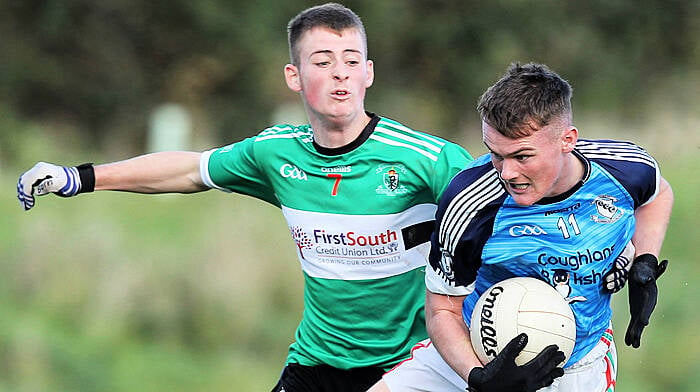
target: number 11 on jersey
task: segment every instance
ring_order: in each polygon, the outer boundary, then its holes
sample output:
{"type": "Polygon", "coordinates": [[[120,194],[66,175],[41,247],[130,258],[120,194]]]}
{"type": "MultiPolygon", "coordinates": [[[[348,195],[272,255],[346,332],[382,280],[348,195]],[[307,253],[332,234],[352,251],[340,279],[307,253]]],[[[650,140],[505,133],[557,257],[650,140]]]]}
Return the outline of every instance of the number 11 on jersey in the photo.
{"type": "Polygon", "coordinates": [[[581,232],[575,218],[575,214],[570,214],[567,219],[568,223],[567,227],[567,223],[562,216],[557,220],[557,227],[562,233],[564,238],[566,239],[570,238],[569,227],[570,226],[575,236],[576,235],[580,235],[581,232]]]}

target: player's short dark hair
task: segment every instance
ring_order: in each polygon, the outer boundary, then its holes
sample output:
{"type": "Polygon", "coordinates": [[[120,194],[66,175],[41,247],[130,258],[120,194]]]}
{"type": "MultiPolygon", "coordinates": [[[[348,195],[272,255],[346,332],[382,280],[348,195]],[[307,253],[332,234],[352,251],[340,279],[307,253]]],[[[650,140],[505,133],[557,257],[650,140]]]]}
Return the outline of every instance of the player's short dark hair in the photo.
{"type": "Polygon", "coordinates": [[[358,15],[348,8],[340,4],[334,3],[327,3],[306,9],[301,12],[290,21],[287,26],[290,57],[292,64],[298,65],[299,61],[298,43],[304,33],[316,27],[326,27],[339,32],[349,28],[356,28],[362,35],[365,47],[367,47],[366,36],[364,26],[358,15]]]}
{"type": "Polygon", "coordinates": [[[538,127],[546,126],[553,120],[565,115],[570,121],[572,89],[569,83],[545,65],[533,63],[524,64],[512,63],[502,78],[484,92],[479,101],[477,108],[482,120],[505,136],[512,138],[524,137],[531,134],[533,124],[538,127]]]}

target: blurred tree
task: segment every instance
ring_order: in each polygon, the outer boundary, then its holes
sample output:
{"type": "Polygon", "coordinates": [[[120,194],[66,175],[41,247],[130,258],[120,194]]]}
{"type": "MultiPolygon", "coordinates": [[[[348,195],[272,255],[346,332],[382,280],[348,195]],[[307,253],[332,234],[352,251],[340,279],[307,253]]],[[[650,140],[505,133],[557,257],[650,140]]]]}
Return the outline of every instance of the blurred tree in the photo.
{"type": "MultiPolygon", "coordinates": [[[[311,3],[298,0],[282,2],[271,0],[236,2],[222,0],[182,1],[150,1],[31,0],[0,3],[0,102],[23,117],[76,128],[90,144],[104,150],[121,149],[120,154],[143,151],[149,113],[164,101],[182,104],[193,113],[196,147],[227,143],[253,134],[270,123],[270,114],[279,104],[298,100],[284,85],[281,69],[287,61],[286,21],[311,3]]],[[[697,73],[700,68],[700,2],[679,0],[629,0],[576,2],[511,0],[492,1],[409,0],[401,2],[345,1],[363,17],[368,33],[370,56],[376,61],[377,79],[368,97],[369,109],[448,136],[476,123],[474,105],[480,93],[514,61],[546,62],[576,85],[575,101],[578,108],[614,108],[635,119],[644,108],[645,92],[685,73],[697,73]]]]}

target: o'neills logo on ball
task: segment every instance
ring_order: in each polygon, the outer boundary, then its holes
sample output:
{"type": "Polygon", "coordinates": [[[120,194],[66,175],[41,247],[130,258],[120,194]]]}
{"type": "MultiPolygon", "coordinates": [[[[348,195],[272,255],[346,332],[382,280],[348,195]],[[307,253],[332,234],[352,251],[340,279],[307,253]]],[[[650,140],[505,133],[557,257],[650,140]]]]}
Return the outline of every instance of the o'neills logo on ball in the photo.
{"type": "Polygon", "coordinates": [[[494,309],[499,295],[505,290],[500,286],[494,286],[485,296],[479,320],[479,332],[483,348],[486,355],[493,358],[498,354],[496,350],[498,343],[496,337],[496,331],[494,323],[494,309]]]}

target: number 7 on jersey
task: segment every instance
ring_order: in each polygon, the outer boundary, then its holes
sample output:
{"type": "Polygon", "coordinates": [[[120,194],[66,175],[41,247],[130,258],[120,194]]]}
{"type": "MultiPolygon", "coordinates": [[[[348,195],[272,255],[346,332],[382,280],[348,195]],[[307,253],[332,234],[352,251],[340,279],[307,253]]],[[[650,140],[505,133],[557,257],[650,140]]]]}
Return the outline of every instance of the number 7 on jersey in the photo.
{"type": "Polygon", "coordinates": [[[331,196],[336,196],[341,178],[342,178],[342,174],[338,173],[329,173],[328,172],[327,177],[335,179],[333,187],[331,192],[331,196]]]}

